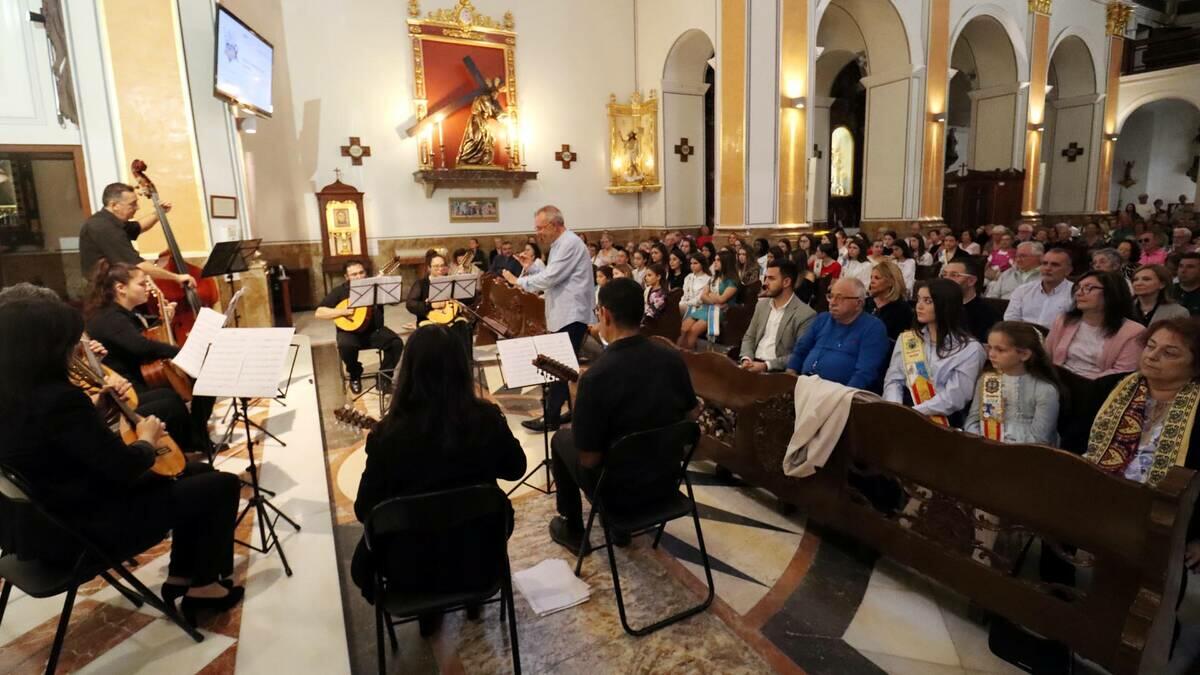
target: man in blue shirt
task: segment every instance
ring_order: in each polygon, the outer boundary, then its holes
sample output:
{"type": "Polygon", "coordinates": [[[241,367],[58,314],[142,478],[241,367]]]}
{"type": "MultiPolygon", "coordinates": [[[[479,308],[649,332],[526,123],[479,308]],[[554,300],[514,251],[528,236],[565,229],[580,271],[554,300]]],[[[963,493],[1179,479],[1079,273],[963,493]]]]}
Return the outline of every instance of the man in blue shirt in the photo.
{"type": "Polygon", "coordinates": [[[818,315],[807,332],[797,342],[788,363],[787,373],[803,375],[816,375],[824,379],[857,388],[878,391],[882,376],[887,365],[890,349],[888,336],[883,322],[871,315],[864,313],[866,290],[858,279],[846,278],[834,283],[828,295],[829,311],[818,315]]]}

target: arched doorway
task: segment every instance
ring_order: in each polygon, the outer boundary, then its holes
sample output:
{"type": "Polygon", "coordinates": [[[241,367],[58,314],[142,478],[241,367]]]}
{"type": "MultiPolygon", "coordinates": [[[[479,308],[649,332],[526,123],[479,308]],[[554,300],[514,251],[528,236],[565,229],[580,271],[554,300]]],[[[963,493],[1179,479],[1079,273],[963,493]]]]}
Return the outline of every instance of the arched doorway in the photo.
{"type": "Polygon", "coordinates": [[[810,124],[815,162],[810,219],[815,224],[857,225],[860,220],[903,218],[907,204],[915,147],[909,147],[913,80],[908,33],[892,3],[879,0],[832,0],[820,15],[816,42],[818,52],[810,106],[810,124]],[[840,129],[839,138],[854,141],[835,149],[832,143],[834,131],[840,129]],[[834,159],[841,161],[835,171],[834,159]]]}
{"type": "Polygon", "coordinates": [[[1016,53],[1004,26],[994,17],[983,15],[971,19],[959,33],[951,52],[951,74],[947,114],[947,170],[952,171],[963,165],[972,170],[989,171],[1014,168],[1021,160],[1015,151],[1020,94],[1016,53]]]}
{"type": "Polygon", "coordinates": [[[685,32],[676,40],[665,61],[661,86],[662,96],[662,146],[665,211],[665,226],[670,229],[694,228],[702,224],[714,225],[713,147],[714,101],[713,83],[715,74],[710,62],[715,53],[711,39],[701,30],[693,29],[685,32]]]}
{"type": "Polygon", "coordinates": [[[1049,64],[1042,141],[1042,156],[1045,167],[1039,203],[1044,214],[1075,214],[1093,211],[1089,205],[1095,204],[1095,181],[1091,178],[1097,175],[1101,140],[1100,130],[1103,118],[1103,103],[1097,92],[1096,76],[1091,53],[1083,39],[1069,34],[1054,47],[1049,64]]]}
{"type": "Polygon", "coordinates": [[[1134,201],[1141,192],[1149,195],[1149,203],[1162,198],[1165,209],[1177,202],[1181,194],[1192,204],[1200,193],[1197,187],[1197,173],[1200,168],[1200,110],[1195,103],[1177,98],[1165,98],[1147,102],[1133,110],[1121,124],[1114,157],[1110,205],[1115,211],[1134,201]]]}

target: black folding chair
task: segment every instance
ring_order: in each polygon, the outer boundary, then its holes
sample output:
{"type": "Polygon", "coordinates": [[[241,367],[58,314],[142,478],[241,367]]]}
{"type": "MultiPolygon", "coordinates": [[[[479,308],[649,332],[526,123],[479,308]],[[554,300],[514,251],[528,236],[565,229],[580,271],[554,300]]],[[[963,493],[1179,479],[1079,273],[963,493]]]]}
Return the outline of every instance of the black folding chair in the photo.
{"type": "MultiPolygon", "coordinates": [[[[389,499],[372,508],[364,527],[364,537],[374,565],[374,595],[378,664],[380,674],[386,673],[386,658],[383,643],[383,631],[386,624],[393,650],[399,647],[393,626],[413,621],[423,614],[459,611],[473,605],[500,602],[500,621],[508,621],[514,673],[521,673],[516,619],[507,546],[508,499],[495,484],[466,487],[389,499]],[[395,586],[390,581],[388,573],[393,567],[389,554],[390,540],[405,536],[437,535],[444,540],[464,536],[463,526],[481,522],[488,524],[488,531],[480,551],[494,550],[501,563],[484,578],[472,580],[472,590],[451,591],[437,590],[424,591],[395,586]]],[[[476,528],[468,528],[464,535],[474,538],[478,536],[476,528]]],[[[410,557],[421,553],[407,550],[410,557]]]]}
{"type": "MultiPolygon", "coordinates": [[[[122,551],[120,557],[107,554],[80,532],[55,516],[38,501],[24,481],[7,469],[0,467],[0,502],[6,517],[2,527],[20,537],[16,530],[24,526],[36,526],[39,539],[58,534],[61,541],[80,552],[70,565],[53,564],[28,556],[23,556],[21,551],[6,551],[0,558],[0,622],[14,586],[33,598],[46,598],[67,593],[45,672],[49,675],[55,672],[63,645],[78,588],[99,575],[138,608],[147,603],[162,613],[195,641],[200,643],[204,636],[181,617],[175,610],[141,582],[118,560],[128,559],[140,551],[122,551]],[[113,572],[132,587],[126,587],[113,576],[113,572]]],[[[142,548],[148,548],[160,541],[160,536],[142,548]]]]}
{"type": "Polygon", "coordinates": [[[574,574],[579,577],[584,557],[600,546],[590,547],[590,535],[596,516],[600,514],[620,618],[624,630],[632,635],[643,636],[706,610],[711,604],[715,592],[709,559],[703,539],[698,511],[687,470],[699,438],[699,427],[695,422],[683,421],[665,427],[627,435],[617,441],[605,455],[604,465],[594,490],[588,497],[593,506],[589,515],[574,574]],[[633,536],[658,529],[651,547],[657,548],[668,522],[690,515],[693,519],[709,592],[703,602],[640,629],[632,628],[628,623],[613,545],[613,529],[633,536]],[[625,506],[631,495],[647,495],[671,485],[675,488],[656,498],[642,499],[632,506],[625,506]],[[681,485],[686,487],[686,496],[678,490],[681,485]]]}

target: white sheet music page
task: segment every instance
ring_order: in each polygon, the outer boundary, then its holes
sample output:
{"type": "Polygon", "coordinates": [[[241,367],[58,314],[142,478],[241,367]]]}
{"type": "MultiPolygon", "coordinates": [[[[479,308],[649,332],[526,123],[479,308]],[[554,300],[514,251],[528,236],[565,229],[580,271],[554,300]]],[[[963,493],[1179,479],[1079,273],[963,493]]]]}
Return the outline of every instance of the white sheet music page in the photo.
{"type": "Polygon", "coordinates": [[[200,311],[191,332],[178,353],[172,362],[193,378],[198,377],[208,348],[216,334],[223,328],[227,316],[205,306],[200,311]]]}
{"type": "Polygon", "coordinates": [[[384,305],[391,304],[397,304],[403,301],[402,294],[402,277],[398,276],[381,276],[373,278],[377,283],[377,298],[378,304],[384,305]]]}
{"type": "Polygon", "coordinates": [[[539,335],[532,337],[537,354],[546,356],[559,362],[578,372],[580,368],[576,355],[568,334],[563,332],[539,335]]]}
{"type": "Polygon", "coordinates": [[[251,398],[275,396],[285,368],[294,328],[222,328],[214,337],[192,392],[198,395],[244,397],[251,398]]]}
{"type": "Polygon", "coordinates": [[[432,302],[437,301],[443,301],[452,299],[453,285],[453,277],[444,277],[430,278],[430,284],[428,297],[428,301],[432,302]]]}
{"type": "Polygon", "coordinates": [[[460,300],[472,298],[478,294],[479,273],[466,273],[450,277],[454,282],[453,297],[460,300]]]}
{"type": "Polygon", "coordinates": [[[364,278],[362,279],[353,279],[349,281],[349,287],[348,306],[351,308],[366,307],[375,304],[375,297],[376,279],[372,278],[364,278]]]}
{"type": "Polygon", "coordinates": [[[536,384],[541,384],[552,381],[544,373],[533,367],[532,362],[538,354],[532,337],[499,340],[496,344],[500,360],[500,366],[506,387],[513,389],[536,384]]]}

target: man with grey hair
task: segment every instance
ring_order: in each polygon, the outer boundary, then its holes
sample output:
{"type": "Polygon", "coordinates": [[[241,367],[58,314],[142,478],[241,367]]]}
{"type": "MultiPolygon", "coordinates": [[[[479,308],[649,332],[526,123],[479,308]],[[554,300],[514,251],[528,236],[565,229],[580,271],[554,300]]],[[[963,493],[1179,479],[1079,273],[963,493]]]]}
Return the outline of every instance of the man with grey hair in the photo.
{"type": "Polygon", "coordinates": [[[1122,262],[1119,252],[1114,248],[1104,248],[1092,252],[1091,267],[1092,269],[1099,272],[1121,272],[1122,262]]]}
{"type": "Polygon", "coordinates": [[[878,392],[891,349],[886,327],[880,319],[864,312],[866,289],[858,278],[846,277],[835,282],[828,293],[829,311],[818,315],[795,345],[787,367],[789,373],[803,375],[817,375],[823,379],[849,386],[878,392]]]}
{"type": "Polygon", "coordinates": [[[1009,299],[1016,288],[1032,280],[1038,276],[1038,269],[1045,247],[1039,242],[1024,242],[1017,246],[1013,264],[995,279],[988,282],[983,296],[989,298],[1009,299]]]}
{"type": "MultiPolygon", "coordinates": [[[[503,279],[527,292],[544,292],[546,327],[550,332],[566,332],[577,353],[590,325],[595,319],[594,272],[587,247],[578,235],[566,228],[562,212],[556,206],[548,205],[536,210],[534,221],[536,236],[546,254],[546,265],[541,272],[517,278],[510,270],[503,270],[503,279]]],[[[522,422],[523,426],[533,431],[556,430],[561,422],[561,407],[567,400],[568,392],[567,383],[559,381],[549,386],[546,405],[547,412],[545,420],[527,420],[522,422]]]]}
{"type": "Polygon", "coordinates": [[[1180,254],[1194,251],[1195,247],[1192,243],[1193,235],[1191,230],[1186,227],[1178,226],[1172,229],[1172,238],[1170,254],[1180,254]]]}
{"type": "MultiPolygon", "coordinates": [[[[172,281],[186,285],[195,286],[195,281],[189,274],[176,274],[143,259],[131,242],[160,222],[156,210],[138,219],[133,219],[138,207],[138,197],[133,187],[122,183],[114,183],[105,187],[102,194],[103,208],[87,219],[80,229],[79,246],[81,270],[85,278],[90,282],[99,261],[104,258],[109,264],[124,263],[137,267],[154,279],[172,281]]],[[[163,213],[169,212],[171,208],[170,202],[161,202],[163,213]]]]}

